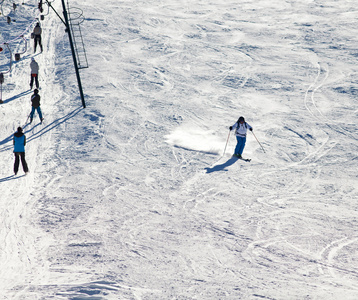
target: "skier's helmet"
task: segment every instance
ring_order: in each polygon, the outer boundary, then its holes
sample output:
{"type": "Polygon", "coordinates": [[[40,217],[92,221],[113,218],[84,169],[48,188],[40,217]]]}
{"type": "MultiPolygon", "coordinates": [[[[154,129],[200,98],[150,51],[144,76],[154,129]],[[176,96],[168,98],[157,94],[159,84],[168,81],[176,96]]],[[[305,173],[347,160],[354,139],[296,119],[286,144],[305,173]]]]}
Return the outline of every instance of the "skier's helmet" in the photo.
{"type": "Polygon", "coordinates": [[[17,132],[22,133],[22,129],[23,128],[19,127],[17,128],[17,132]]]}
{"type": "Polygon", "coordinates": [[[239,116],[238,123],[243,122],[245,122],[245,120],[243,116],[241,116],[240,118],[239,116]]]}
{"type": "Polygon", "coordinates": [[[38,94],[39,90],[38,92],[38,89],[34,89],[34,94],[38,94]]]}

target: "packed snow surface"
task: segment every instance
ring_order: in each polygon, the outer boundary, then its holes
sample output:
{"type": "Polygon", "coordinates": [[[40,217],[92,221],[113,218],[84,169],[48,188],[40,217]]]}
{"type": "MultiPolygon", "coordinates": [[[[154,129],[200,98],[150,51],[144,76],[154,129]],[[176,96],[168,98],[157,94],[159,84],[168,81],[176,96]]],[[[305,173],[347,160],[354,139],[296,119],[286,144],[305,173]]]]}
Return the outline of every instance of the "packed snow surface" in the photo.
{"type": "MultiPolygon", "coordinates": [[[[40,16],[36,0],[19,1],[15,12],[10,1],[2,1],[0,20],[0,72],[4,73],[2,91],[0,145],[0,299],[137,299],[358,299],[358,129],[357,4],[352,0],[257,0],[192,0],[149,0],[69,1],[70,8],[82,8],[85,19],[81,26],[89,67],[80,71],[87,108],[82,107],[67,34],[60,18],[44,3],[44,20],[40,19],[44,51],[34,53],[30,32],[40,16]],[[32,125],[26,122],[30,109],[30,61],[33,56],[39,64],[41,106],[45,120],[41,125],[36,114],[32,125]],[[12,135],[22,125],[27,138],[26,155],[30,173],[13,175],[12,135]],[[241,115],[255,130],[248,133],[244,157],[253,159],[250,163],[231,158],[236,143],[235,136],[229,129],[241,115]],[[10,52],[21,53],[21,59],[10,64],[10,52]]],[[[62,1],[56,0],[51,3],[62,18],[62,1]]]]}

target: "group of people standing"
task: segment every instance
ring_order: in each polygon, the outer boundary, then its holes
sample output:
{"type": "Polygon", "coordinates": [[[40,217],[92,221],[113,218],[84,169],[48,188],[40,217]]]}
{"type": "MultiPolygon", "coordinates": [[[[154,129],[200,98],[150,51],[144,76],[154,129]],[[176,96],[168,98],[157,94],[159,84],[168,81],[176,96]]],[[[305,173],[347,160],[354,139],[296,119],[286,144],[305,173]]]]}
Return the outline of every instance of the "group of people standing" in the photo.
{"type": "MultiPolygon", "coordinates": [[[[32,57],[30,65],[31,73],[30,86],[30,90],[32,90],[35,83],[35,87],[33,95],[31,96],[31,100],[32,108],[29,117],[31,123],[32,123],[35,110],[38,113],[41,124],[43,121],[43,117],[42,112],[40,106],[40,100],[41,98],[39,94],[39,82],[38,78],[39,70],[39,66],[34,57],[32,57]]],[[[18,172],[20,163],[20,159],[25,174],[29,172],[29,169],[25,157],[25,153],[26,137],[23,131],[22,127],[18,127],[16,132],[14,133],[13,140],[15,160],[14,165],[14,171],[15,176],[18,172]]],[[[39,23],[37,23],[34,29],[32,34],[34,39],[34,54],[36,51],[37,45],[39,45],[42,53],[43,50],[41,38],[42,30],[39,23]]]]}

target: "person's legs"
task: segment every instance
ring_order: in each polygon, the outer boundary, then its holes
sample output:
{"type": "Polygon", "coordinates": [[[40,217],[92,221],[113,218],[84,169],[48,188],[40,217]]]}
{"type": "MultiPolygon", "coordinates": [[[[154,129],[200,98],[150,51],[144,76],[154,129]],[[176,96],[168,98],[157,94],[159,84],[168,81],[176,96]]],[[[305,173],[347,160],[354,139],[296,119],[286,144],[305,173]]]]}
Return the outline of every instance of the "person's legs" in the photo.
{"type": "Polygon", "coordinates": [[[30,114],[30,124],[32,122],[34,113],[35,112],[35,108],[33,106],[30,114]]]}
{"type": "Polygon", "coordinates": [[[238,154],[242,155],[246,142],[246,137],[242,137],[240,138],[241,140],[240,145],[238,150],[238,154]]]}
{"type": "Polygon", "coordinates": [[[39,43],[41,50],[41,52],[43,52],[42,39],[41,34],[39,37],[39,43]]]}
{"type": "Polygon", "coordinates": [[[25,159],[25,152],[21,152],[20,154],[21,158],[21,162],[23,167],[23,171],[26,173],[28,172],[28,168],[27,163],[25,159]]]}
{"type": "Polygon", "coordinates": [[[30,88],[32,89],[33,85],[34,78],[31,74],[30,88]]]}
{"type": "Polygon", "coordinates": [[[19,160],[20,162],[19,157],[19,153],[15,152],[14,154],[15,156],[14,171],[15,174],[17,174],[19,166],[19,160]]]}
{"type": "Polygon", "coordinates": [[[43,118],[41,109],[39,108],[41,107],[37,107],[37,111],[40,119],[42,121],[43,118]]]}
{"type": "Polygon", "coordinates": [[[39,87],[38,74],[35,74],[37,75],[33,78],[35,78],[35,82],[36,88],[40,88],[39,87]]]}
{"type": "Polygon", "coordinates": [[[240,154],[240,152],[239,152],[241,148],[241,141],[242,143],[241,138],[242,137],[236,136],[237,142],[237,144],[235,148],[235,154],[240,154]]]}
{"type": "Polygon", "coordinates": [[[236,136],[237,142],[237,144],[235,150],[235,154],[239,155],[241,156],[243,152],[245,145],[246,141],[246,137],[244,137],[236,136]]]}

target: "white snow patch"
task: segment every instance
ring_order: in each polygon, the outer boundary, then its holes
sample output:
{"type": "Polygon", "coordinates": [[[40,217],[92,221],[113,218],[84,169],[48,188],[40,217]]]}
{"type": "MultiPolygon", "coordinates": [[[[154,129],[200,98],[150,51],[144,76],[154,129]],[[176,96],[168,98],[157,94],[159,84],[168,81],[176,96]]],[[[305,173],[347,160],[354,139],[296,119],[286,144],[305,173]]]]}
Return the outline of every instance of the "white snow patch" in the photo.
{"type": "Polygon", "coordinates": [[[221,138],[215,135],[214,131],[210,130],[206,130],[201,128],[194,128],[189,125],[183,125],[177,128],[170,134],[166,136],[166,142],[171,145],[189,150],[197,151],[212,154],[220,154],[224,149],[224,143],[221,138]]]}

